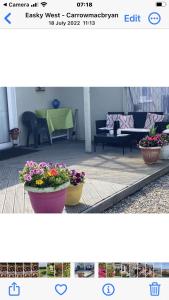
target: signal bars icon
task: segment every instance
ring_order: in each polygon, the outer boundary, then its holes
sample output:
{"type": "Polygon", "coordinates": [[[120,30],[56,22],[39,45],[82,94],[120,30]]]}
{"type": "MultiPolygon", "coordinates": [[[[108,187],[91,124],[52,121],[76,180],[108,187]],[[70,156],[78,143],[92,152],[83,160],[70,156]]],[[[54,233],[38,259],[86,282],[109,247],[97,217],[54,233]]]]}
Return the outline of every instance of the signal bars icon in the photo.
{"type": "Polygon", "coordinates": [[[38,7],[38,3],[35,3],[30,6],[32,7],[38,7]]]}
{"type": "Polygon", "coordinates": [[[41,2],[41,4],[44,8],[47,4],[47,2],[41,2]]]}

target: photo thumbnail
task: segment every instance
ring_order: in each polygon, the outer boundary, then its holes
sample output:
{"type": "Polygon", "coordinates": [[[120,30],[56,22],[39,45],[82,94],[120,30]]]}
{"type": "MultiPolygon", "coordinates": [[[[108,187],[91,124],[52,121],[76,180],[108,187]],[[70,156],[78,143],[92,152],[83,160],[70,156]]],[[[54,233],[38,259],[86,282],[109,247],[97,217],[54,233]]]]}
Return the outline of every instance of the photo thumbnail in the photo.
{"type": "Polygon", "coordinates": [[[114,277],[119,278],[117,277],[126,278],[159,278],[164,277],[169,278],[169,264],[167,263],[99,263],[98,266],[98,277],[101,278],[112,278],[114,277]]]}

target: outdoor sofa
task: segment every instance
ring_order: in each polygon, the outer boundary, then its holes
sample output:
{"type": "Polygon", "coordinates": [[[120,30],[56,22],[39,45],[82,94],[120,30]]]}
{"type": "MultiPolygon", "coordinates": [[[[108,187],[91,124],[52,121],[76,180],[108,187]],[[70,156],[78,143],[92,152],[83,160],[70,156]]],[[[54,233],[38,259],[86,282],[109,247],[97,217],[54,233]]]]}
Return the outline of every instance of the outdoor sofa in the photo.
{"type": "Polygon", "coordinates": [[[169,120],[167,123],[167,121],[163,121],[163,119],[165,120],[165,117],[163,112],[149,112],[151,113],[143,112],[129,112],[128,115],[125,115],[124,112],[108,112],[107,115],[107,120],[96,120],[96,135],[105,134],[105,135],[110,132],[110,133],[115,134],[114,130],[116,127],[117,133],[118,134],[128,134],[132,135],[132,140],[137,144],[139,140],[145,136],[149,134],[150,128],[146,127],[147,117],[151,116],[152,115],[157,115],[157,119],[161,120],[154,123],[154,127],[156,127],[157,131],[157,133],[161,133],[167,128],[165,127],[169,124],[169,120]],[[122,119],[129,118],[126,116],[132,116],[132,127],[127,126],[126,129],[124,123],[121,129],[120,126],[120,121],[115,119],[117,115],[120,116],[118,115],[125,116],[120,118],[122,119]],[[113,119],[115,120],[113,125],[108,127],[108,121],[107,121],[112,114],[115,118],[113,119]]]}

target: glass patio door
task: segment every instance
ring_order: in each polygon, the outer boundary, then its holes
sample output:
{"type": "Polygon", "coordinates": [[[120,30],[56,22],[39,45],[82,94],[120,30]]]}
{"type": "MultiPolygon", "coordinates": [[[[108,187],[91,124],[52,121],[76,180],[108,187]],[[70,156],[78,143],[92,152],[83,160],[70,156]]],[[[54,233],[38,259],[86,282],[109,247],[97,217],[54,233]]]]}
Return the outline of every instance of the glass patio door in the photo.
{"type": "Polygon", "coordinates": [[[11,145],[9,134],[9,119],[8,106],[7,89],[5,88],[0,88],[0,149],[2,149],[7,147],[11,145]]]}

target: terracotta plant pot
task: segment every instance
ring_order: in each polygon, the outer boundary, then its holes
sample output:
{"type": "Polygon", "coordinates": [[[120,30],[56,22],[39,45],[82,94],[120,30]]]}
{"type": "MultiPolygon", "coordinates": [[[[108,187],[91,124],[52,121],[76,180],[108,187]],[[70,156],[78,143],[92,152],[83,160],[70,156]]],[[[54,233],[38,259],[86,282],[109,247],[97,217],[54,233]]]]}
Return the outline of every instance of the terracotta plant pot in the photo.
{"type": "Polygon", "coordinates": [[[35,213],[62,213],[65,205],[66,195],[66,190],[70,183],[65,183],[56,189],[52,188],[43,188],[45,189],[35,188],[25,186],[25,190],[27,190],[29,195],[32,207],[35,213]]]}
{"type": "Polygon", "coordinates": [[[79,278],[83,278],[84,276],[84,272],[79,272],[78,275],[79,278]]]}
{"type": "Polygon", "coordinates": [[[147,164],[151,164],[155,163],[160,159],[160,155],[161,147],[141,147],[140,145],[141,152],[145,163],[147,164]]]}
{"type": "Polygon", "coordinates": [[[19,135],[20,134],[11,134],[11,139],[15,141],[16,140],[18,139],[19,135]]]}
{"type": "Polygon", "coordinates": [[[84,183],[82,183],[76,186],[72,185],[71,186],[70,184],[67,190],[66,200],[65,205],[70,206],[74,206],[79,204],[82,194],[83,187],[84,183]]]}

